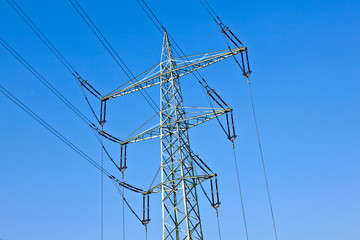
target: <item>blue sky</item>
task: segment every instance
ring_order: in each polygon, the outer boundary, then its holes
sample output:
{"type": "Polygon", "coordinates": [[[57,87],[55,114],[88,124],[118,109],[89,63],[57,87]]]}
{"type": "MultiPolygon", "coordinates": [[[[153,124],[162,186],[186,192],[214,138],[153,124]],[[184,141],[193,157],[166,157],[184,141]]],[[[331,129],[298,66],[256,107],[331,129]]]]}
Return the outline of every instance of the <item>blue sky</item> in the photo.
{"type": "MultiPolygon", "coordinates": [[[[304,240],[320,239],[333,240],[355,240],[360,238],[360,222],[359,109],[360,3],[356,1],[211,1],[211,4],[226,24],[232,29],[248,48],[252,70],[251,81],[270,186],[279,239],[304,240]]],[[[24,239],[100,239],[100,173],[8,100],[1,94],[0,135],[0,240],[24,239]]],[[[236,144],[250,239],[274,239],[271,221],[246,82],[231,58],[201,71],[208,82],[234,110],[238,138],[236,144]]],[[[74,10],[68,1],[19,1],[21,7],[84,78],[88,80],[103,93],[111,91],[127,80],[125,76],[74,10]]],[[[163,37],[147,18],[135,1],[79,1],[133,72],[137,74],[159,62],[163,37]]],[[[1,84],[60,132],[96,160],[100,161],[100,147],[90,129],[85,125],[2,47],[0,47],[1,84]]],[[[218,174],[221,201],[220,216],[223,239],[245,239],[237,190],[231,145],[214,120],[190,131],[192,149],[218,174]]],[[[66,97],[88,116],[92,117],[73,78],[19,17],[6,1],[0,1],[0,35],[66,97]]],[[[148,3],[187,55],[227,48],[216,27],[198,1],[167,1],[160,0],[148,3]]],[[[153,114],[139,93],[114,100],[108,104],[108,122],[105,128],[123,139],[153,114]]],[[[129,146],[126,181],[146,189],[160,164],[160,152],[158,139],[129,146]]],[[[110,181],[105,180],[104,193],[104,239],[122,239],[122,201],[110,181]]],[[[186,77],[181,81],[185,104],[189,106],[208,106],[194,77],[186,77]]],[[[201,194],[200,203],[205,239],[217,239],[215,212],[201,194]]],[[[152,197],[149,231],[149,239],[159,239],[161,235],[161,208],[159,197],[152,197]]],[[[126,239],[144,239],[144,229],[126,209],[126,239]]],[[[128,192],[129,199],[139,212],[141,207],[140,200],[128,192]]],[[[159,101],[159,88],[149,90],[155,101],[159,101]]],[[[111,154],[118,155],[119,149],[108,143],[111,154]]],[[[107,160],[104,166],[116,175],[115,170],[107,160]]]]}

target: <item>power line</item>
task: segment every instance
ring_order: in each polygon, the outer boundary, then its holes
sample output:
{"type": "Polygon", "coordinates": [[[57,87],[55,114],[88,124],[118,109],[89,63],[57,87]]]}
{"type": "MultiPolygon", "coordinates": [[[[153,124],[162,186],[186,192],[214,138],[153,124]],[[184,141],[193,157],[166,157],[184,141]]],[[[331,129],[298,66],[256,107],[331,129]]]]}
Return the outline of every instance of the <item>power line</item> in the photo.
{"type": "Polygon", "coordinates": [[[2,86],[0,84],[0,91],[8,98],[24,111],[44,127],[63,142],[67,145],[77,153],[83,158],[96,168],[105,174],[109,177],[113,177],[112,175],[94,160],[86,154],[81,150],[78,147],[65,137],[56,130],[49,124],[30,109],[23,103],[6,89],[2,86]]]}
{"type": "MultiPolygon", "coordinates": [[[[231,49],[229,42],[229,39],[236,47],[240,47],[239,45],[243,46],[244,48],[244,45],[235,34],[231,31],[230,27],[227,27],[220,18],[215,12],[213,8],[210,5],[207,0],[199,0],[199,1],[204,8],[214,21],[214,22],[220,31],[225,42],[230,51],[231,49]]],[[[234,55],[233,54],[233,58],[245,77],[249,77],[252,72],[250,68],[248,57],[247,48],[245,51],[246,63],[247,63],[245,66],[245,62],[243,52],[241,52],[241,58],[242,64],[240,64],[236,56],[234,55]]]]}
{"type": "Polygon", "coordinates": [[[133,209],[128,202],[125,197],[121,190],[120,186],[119,185],[116,181],[112,181],[117,190],[120,194],[122,196],[123,200],[128,207],[129,209],[134,215],[138,220],[139,222],[143,224],[142,220],[140,218],[133,209]]]}
{"type": "Polygon", "coordinates": [[[11,6],[26,23],[32,30],[41,40],[53,53],[62,63],[68,70],[72,75],[75,71],[76,72],[74,68],[65,58],[49,40],[35,24],[14,0],[7,0],[7,1],[11,6]]]}
{"type": "MultiPolygon", "coordinates": [[[[41,75],[23,58],[4,40],[0,37],[0,44],[10,53],[29,71],[44,85],[57,97],[71,110],[83,121],[93,130],[91,131],[95,131],[98,133],[94,133],[96,137],[99,132],[99,130],[94,123],[93,123],[78,109],[68,100],[53,86],[41,75]]],[[[107,155],[112,162],[116,165],[115,163],[105,148],[102,144],[102,148],[104,148],[107,155]]],[[[98,138],[99,142],[101,141],[98,138]]]]}
{"type": "MultiPolygon", "coordinates": [[[[125,225],[125,208],[124,210],[125,202],[125,197],[124,197],[123,197],[122,202],[122,227],[123,233],[122,237],[123,235],[123,240],[125,240],[125,228],[126,230],[125,225]]],[[[125,190],[124,186],[123,185],[122,190],[122,192],[123,196],[126,196],[125,195],[124,189],[125,190]]],[[[122,172],[122,179],[124,182],[124,172],[122,172]]]]}
{"type": "Polygon", "coordinates": [[[235,146],[234,142],[232,142],[233,150],[233,154],[234,158],[235,168],[237,176],[238,189],[239,193],[240,200],[242,212],[244,225],[245,232],[246,238],[247,240],[249,239],[248,234],[247,224],[245,212],[244,203],[242,193],[240,178],[239,173],[237,159],[236,155],[235,146]]]}
{"type": "Polygon", "coordinates": [[[220,223],[218,209],[216,209],[217,224],[218,228],[219,240],[221,240],[221,232],[220,223]]]}
{"type": "MultiPolygon", "coordinates": [[[[82,83],[84,82],[81,77],[75,69],[69,62],[51,42],[30,18],[14,0],[7,0],[7,1],[10,5],[16,12],[25,22],[30,28],[39,38],[42,42],[55,56],[65,67],[72,75],[75,79],[75,80],[81,91],[92,113],[98,122],[99,122],[99,120],[92,107],[82,87],[84,87],[91,92],[86,86],[86,85],[82,83]]],[[[94,88],[85,81],[88,85],[98,93],[94,88]]]]}
{"type": "MultiPolygon", "coordinates": [[[[276,240],[278,239],[276,226],[274,214],[272,204],[268,181],[267,176],[264,160],[259,131],[256,117],[254,103],[250,85],[249,76],[252,73],[249,66],[248,55],[246,50],[247,72],[245,68],[243,55],[241,55],[242,59],[242,67],[235,56],[233,56],[236,63],[239,67],[243,73],[243,74],[247,79],[251,104],[253,115],[254,122],[256,129],[258,144],[261,160],[266,187],[269,204],[272,220],[275,237],[276,240]]],[[[224,41],[230,50],[230,45],[228,39],[237,46],[237,42],[243,45],[242,43],[229,28],[224,25],[220,18],[215,12],[208,2],[205,0],[199,0],[200,2],[211,16],[220,29],[223,34],[224,41]],[[230,37],[226,32],[227,30],[235,39],[235,40],[230,37]]]]}
{"type": "MultiPolygon", "coordinates": [[[[85,11],[81,6],[76,0],[68,0],[75,9],[80,16],[85,22],[107,51],[115,61],[129,79],[130,79],[134,84],[133,79],[135,79],[135,76],[130,70],[123,60],[108,41],[85,11]]],[[[156,113],[158,112],[159,108],[158,106],[144,88],[142,91],[139,91],[143,97],[144,97],[147,102],[156,113]]]]}
{"type": "Polygon", "coordinates": [[[68,100],[48,81],[38,72],[23,58],[4,40],[0,37],[0,44],[10,53],[27,69],[45,86],[57,97],[68,107],[82,120],[88,125],[92,128],[94,128],[95,124],[93,123],[78,109],[68,100]]]}
{"type": "Polygon", "coordinates": [[[55,129],[48,123],[35,113],[5,88],[0,84],[0,92],[19,107],[26,113],[39,123],[46,129],[55,136],[63,142],[78,154],[92,165],[97,169],[107,176],[112,181],[122,197],[128,207],[138,220],[142,223],[141,219],[138,216],[127,201],[121,191],[119,191],[119,185],[125,186],[131,186],[127,184],[120,181],[108,172],[103,166],[99,164],[80,149],[74,144],[55,129]]]}
{"type": "MultiPolygon", "coordinates": [[[[272,220],[275,237],[276,240],[278,239],[276,226],[269,187],[266,170],[261,143],[259,131],[256,116],[253,98],[250,85],[249,76],[251,73],[248,57],[247,51],[246,50],[247,72],[245,68],[243,55],[241,53],[242,61],[242,67],[235,56],[233,56],[236,63],[239,67],[243,73],[243,75],[247,78],[247,82],[249,90],[249,94],[250,98],[254,122],[256,129],[258,144],[261,160],[262,167],[265,180],[266,188],[269,204],[272,220]]],[[[244,46],[241,42],[230,29],[230,28],[225,26],[218,15],[216,14],[214,10],[210,5],[207,0],[198,0],[203,6],[216,23],[223,35],[224,41],[230,50],[230,45],[228,39],[235,45],[238,46],[237,43],[238,43],[244,46]],[[229,31],[230,35],[226,33],[229,31]],[[236,39],[232,39],[232,37],[235,38],[236,39]]]]}
{"type": "MultiPolygon", "coordinates": [[[[90,28],[106,49],[111,55],[127,76],[127,77],[131,79],[130,74],[135,80],[135,77],[107,40],[82,8],[76,0],[74,1],[78,7],[75,6],[72,0],[70,2],[90,28]]],[[[60,99],[91,127],[94,132],[95,125],[88,119],[65,98],[47,81],[22,58],[4,41],[0,38],[0,43],[20,62],[42,82],[46,86],[60,99]]],[[[77,73],[74,69],[55,47],[51,43],[33,23],[14,1],[7,0],[9,3],[39,37],[44,43],[57,57],[70,72],[77,78],[77,73]],[[16,9],[17,6],[20,10],[20,11],[16,9]]],[[[60,134],[24,105],[17,99],[1,86],[0,86],[3,90],[0,89],[1,92],[51,132],[65,143],[71,147],[67,142],[68,140],[60,134]]],[[[277,237],[275,222],[271,201],[268,183],[259,134],[252,95],[249,83],[249,89],[252,107],[253,111],[262,163],[266,184],[275,233],[276,239],[277,237]]],[[[103,144],[103,136],[101,139],[102,152],[101,159],[101,165],[98,169],[102,171],[101,192],[101,239],[103,239],[103,175],[105,170],[103,168],[103,156],[104,150],[114,164],[116,164],[106,150],[103,144]]],[[[144,0],[142,0],[148,11],[137,1],[156,27],[161,31],[161,29],[166,31],[164,27],[156,16],[149,7],[144,0]]],[[[239,188],[247,239],[248,237],[245,215],[236,160],[235,149],[234,147],[234,155],[237,173],[239,188]]],[[[201,82],[194,72],[193,74],[203,88],[204,91],[209,86],[199,72],[196,72],[202,81],[201,82]]],[[[150,102],[140,90],[140,92],[153,109],[156,113],[157,112],[152,104],[158,107],[153,100],[147,93],[145,89],[143,89],[145,93],[150,99],[150,102]]],[[[208,11],[211,16],[212,12],[220,21],[220,19],[208,3],[204,0],[209,9],[208,11]]],[[[125,185],[123,185],[123,192],[122,197],[130,209],[136,216],[141,221],[140,219],[131,208],[124,197],[124,189],[125,185]]],[[[173,38],[169,34],[169,36],[183,55],[185,54],[173,38]]],[[[93,113],[99,122],[99,121],[81,87],[80,87],[93,113]]],[[[119,187],[113,176],[106,174],[118,188],[119,187]]],[[[219,221],[218,219],[219,236],[221,239],[219,221]]],[[[234,58],[240,68],[242,68],[239,62],[234,58]]],[[[229,39],[234,43],[234,42],[230,37],[229,39]]],[[[207,7],[202,3],[205,8],[207,7]]],[[[174,50],[178,53],[176,49],[174,50]]]]}
{"type": "MultiPolygon", "coordinates": [[[[85,88],[97,98],[102,95],[90,85],[87,81],[83,80],[75,69],[63,55],[51,42],[38,27],[22,9],[14,0],[6,0],[10,5],[16,12],[39,38],[42,42],[55,56],[65,67],[72,75],[75,79],[75,80],[85,99],[92,113],[97,121],[98,122],[100,121],[88,99],[84,90],[85,88]]],[[[106,154],[112,163],[118,168],[116,164],[112,158],[109,154],[102,142],[98,136],[98,130],[93,123],[86,123],[90,125],[90,126],[106,154]],[[97,131],[97,133],[94,132],[97,131]]],[[[4,42],[8,47],[7,50],[10,52],[20,61],[22,59],[19,54],[14,51],[12,52],[8,50],[13,50],[8,44],[4,42]]]]}
{"type": "MultiPolygon", "coordinates": [[[[104,236],[104,176],[102,172],[101,174],[101,240],[103,240],[104,236]]],[[[101,138],[101,147],[102,145],[101,152],[101,167],[103,168],[104,161],[103,160],[104,149],[103,146],[103,135],[101,138]]]]}
{"type": "Polygon", "coordinates": [[[267,176],[266,169],[264,161],[263,153],[262,149],[261,142],[258,125],[256,116],[253,98],[251,89],[249,80],[248,82],[249,92],[251,103],[253,115],[254,122],[256,130],[257,137],[259,150],[260,154],[263,171],[264,176],[266,185],[267,194],[270,208],[273,226],[274,230],[275,238],[277,240],[278,238],[277,234],[277,230],[275,220],[272,204],[268,181],[267,176]]]}
{"type": "MultiPolygon", "coordinates": [[[[106,39],[95,24],[76,0],[69,0],[72,5],[75,9],[91,30],[120,67],[124,72],[132,83],[135,77],[134,75],[127,66],[111,45],[106,39]],[[129,75],[129,73],[133,78],[132,80],[129,75]],[[120,64],[123,63],[124,67],[120,64]]],[[[137,1],[156,27],[162,32],[155,22],[155,20],[160,26],[162,30],[167,31],[160,21],[144,0],[142,1],[150,13],[155,19],[154,21],[143,6],[142,6],[138,0],[137,1]]],[[[196,72],[203,82],[196,76],[194,72],[192,73],[202,87],[207,100],[213,109],[213,106],[205,91],[205,90],[209,85],[205,80],[200,74],[199,72],[196,72]]],[[[185,59],[189,61],[185,54],[172,36],[168,34],[177,47],[181,52],[184,57],[183,58],[175,48],[176,53],[180,56],[181,59],[187,58],[185,59]]],[[[153,109],[158,116],[159,112],[154,109],[154,108],[141,91],[140,92],[153,109]]],[[[145,93],[156,106],[158,108],[159,108],[154,102],[152,98],[150,97],[145,89],[142,89],[145,93]]],[[[226,133],[216,113],[215,116],[220,125],[225,132],[226,133]]],[[[230,139],[230,135],[227,134],[229,139],[230,139]]]]}

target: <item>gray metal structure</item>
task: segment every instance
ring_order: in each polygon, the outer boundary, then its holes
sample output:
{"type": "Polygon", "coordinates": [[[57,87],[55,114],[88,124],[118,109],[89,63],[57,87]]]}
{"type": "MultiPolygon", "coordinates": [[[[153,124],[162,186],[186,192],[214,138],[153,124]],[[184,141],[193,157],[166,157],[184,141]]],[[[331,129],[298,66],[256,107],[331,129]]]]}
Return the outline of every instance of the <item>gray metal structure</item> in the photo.
{"type": "Polygon", "coordinates": [[[232,108],[196,108],[195,112],[184,106],[180,84],[180,77],[235,55],[247,49],[242,47],[221,51],[178,58],[174,58],[167,32],[165,32],[160,63],[102,98],[101,100],[105,101],[160,84],[160,124],[148,130],[124,140],[120,143],[123,145],[159,137],[161,149],[161,182],[142,194],[162,193],[162,212],[163,230],[162,239],[188,239],[203,239],[202,228],[197,193],[197,185],[206,180],[216,176],[215,174],[208,174],[194,164],[193,153],[190,146],[188,130],[193,127],[232,111],[232,108]]]}

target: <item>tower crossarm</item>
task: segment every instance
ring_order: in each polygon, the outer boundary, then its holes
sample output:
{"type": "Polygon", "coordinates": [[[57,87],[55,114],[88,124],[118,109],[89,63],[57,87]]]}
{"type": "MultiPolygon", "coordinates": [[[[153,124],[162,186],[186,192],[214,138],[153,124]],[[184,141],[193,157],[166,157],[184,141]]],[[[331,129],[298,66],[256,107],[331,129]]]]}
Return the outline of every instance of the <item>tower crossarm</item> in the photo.
{"type": "MultiPolygon", "coordinates": [[[[226,109],[222,109],[214,110],[211,112],[206,113],[195,116],[185,118],[178,121],[179,122],[185,122],[186,129],[189,129],[196,126],[215,118],[222,115],[232,111],[232,109],[230,108],[224,108],[226,109]]],[[[125,144],[138,142],[155,138],[160,137],[161,129],[162,128],[173,125],[175,123],[173,122],[169,122],[169,123],[154,127],[137,135],[127,139],[121,142],[122,145],[125,144]]],[[[165,135],[169,134],[171,133],[167,133],[165,135]]],[[[164,133],[163,136],[164,138],[164,133]]]]}
{"type": "MultiPolygon", "coordinates": [[[[195,185],[197,185],[207,180],[216,176],[216,175],[214,172],[213,174],[201,175],[193,176],[189,176],[177,179],[175,179],[163,182],[155,186],[144,192],[143,193],[144,195],[149,194],[156,193],[160,193],[161,191],[161,187],[164,186],[165,186],[165,188],[170,184],[171,185],[172,183],[181,182],[181,180],[189,180],[193,179],[196,180],[195,183],[195,185]]],[[[166,192],[170,192],[175,190],[170,188],[165,190],[166,192]]],[[[182,189],[181,188],[180,184],[179,186],[176,186],[176,190],[182,189]]]]}
{"type": "Polygon", "coordinates": [[[174,58],[171,60],[176,62],[176,68],[172,69],[167,69],[162,71],[154,72],[162,63],[151,68],[142,74],[136,77],[113,91],[102,98],[101,97],[101,101],[105,101],[114,98],[125,95],[160,84],[160,78],[168,75],[174,72],[178,73],[180,78],[181,77],[188,74],[230,57],[246,50],[246,47],[240,47],[227,50],[212,52],[184,57],[178,58],[174,58]]]}

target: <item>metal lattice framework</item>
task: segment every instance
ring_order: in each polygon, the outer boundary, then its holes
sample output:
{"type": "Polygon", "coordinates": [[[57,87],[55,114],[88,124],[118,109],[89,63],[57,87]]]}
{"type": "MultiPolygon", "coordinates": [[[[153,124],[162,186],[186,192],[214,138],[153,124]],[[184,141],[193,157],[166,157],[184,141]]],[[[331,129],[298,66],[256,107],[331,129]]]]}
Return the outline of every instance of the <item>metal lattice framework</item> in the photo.
{"type": "Polygon", "coordinates": [[[162,208],[163,230],[162,239],[174,239],[178,240],[183,239],[203,239],[203,237],[196,186],[202,182],[215,176],[215,174],[209,174],[195,167],[189,141],[188,129],[232,111],[230,108],[222,108],[212,109],[199,108],[204,111],[197,115],[189,114],[184,110],[188,109],[183,105],[183,101],[180,84],[180,77],[240,53],[246,51],[246,47],[242,47],[199,55],[195,55],[182,58],[174,58],[170,43],[166,32],[165,31],[161,58],[161,62],[157,65],[108,94],[100,100],[104,101],[135,92],[153,86],[160,85],[160,121],[159,125],[127,139],[121,142],[123,145],[159,137],[161,144],[161,183],[160,183],[143,194],[162,193],[162,208]]]}

